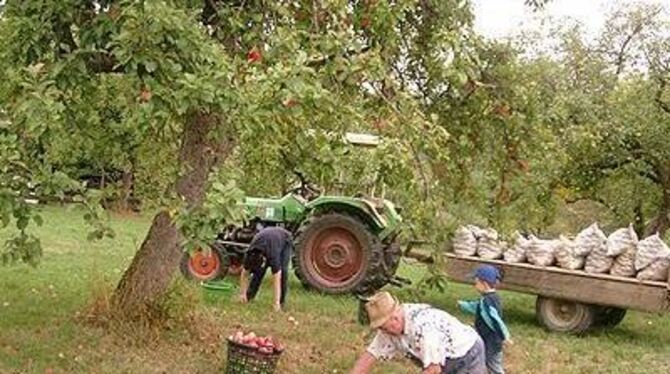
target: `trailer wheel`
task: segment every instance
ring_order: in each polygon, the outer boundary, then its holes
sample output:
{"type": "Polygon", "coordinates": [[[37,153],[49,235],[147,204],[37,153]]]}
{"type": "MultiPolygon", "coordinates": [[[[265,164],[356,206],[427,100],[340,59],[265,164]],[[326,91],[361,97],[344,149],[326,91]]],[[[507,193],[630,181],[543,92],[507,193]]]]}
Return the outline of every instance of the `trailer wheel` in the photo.
{"type": "Polygon", "coordinates": [[[552,331],[580,334],[589,329],[594,323],[596,314],[593,306],[572,301],[538,296],[536,303],[536,314],[539,321],[542,324],[548,329],[552,331]]]}
{"type": "Polygon", "coordinates": [[[596,311],[595,322],[596,325],[601,327],[610,328],[614,327],[621,323],[624,318],[626,314],[627,310],[625,309],[614,307],[597,307],[596,311]]]}

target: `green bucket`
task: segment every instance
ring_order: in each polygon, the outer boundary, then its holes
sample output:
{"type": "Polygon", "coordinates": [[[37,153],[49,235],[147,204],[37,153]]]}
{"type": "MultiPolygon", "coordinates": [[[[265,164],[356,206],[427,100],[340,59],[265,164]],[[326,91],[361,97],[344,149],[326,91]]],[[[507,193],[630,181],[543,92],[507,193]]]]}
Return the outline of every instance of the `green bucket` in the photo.
{"type": "Polygon", "coordinates": [[[204,300],[209,303],[216,303],[225,300],[229,299],[230,296],[233,295],[237,287],[236,285],[230,282],[223,280],[218,280],[214,281],[210,281],[202,282],[201,284],[204,291],[204,300]]]}

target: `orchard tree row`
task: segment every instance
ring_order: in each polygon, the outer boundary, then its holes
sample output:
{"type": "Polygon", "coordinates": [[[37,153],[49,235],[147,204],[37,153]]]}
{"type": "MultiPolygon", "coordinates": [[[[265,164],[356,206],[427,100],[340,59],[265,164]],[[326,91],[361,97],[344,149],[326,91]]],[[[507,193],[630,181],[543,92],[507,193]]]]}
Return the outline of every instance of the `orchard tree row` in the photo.
{"type": "MultiPolygon", "coordinates": [[[[130,210],[131,205],[158,211],[146,237],[115,292],[115,306],[125,315],[141,312],[166,290],[180,257],[183,242],[207,242],[224,223],[238,219],[235,203],[243,196],[277,196],[291,184],[292,170],[297,168],[330,193],[350,194],[374,188],[403,207],[411,235],[443,243],[461,222],[478,222],[506,231],[517,229],[540,231],[551,224],[559,205],[583,199],[599,202],[621,222],[635,222],[640,232],[667,231],[670,209],[670,27],[666,8],[650,5],[614,10],[598,36],[587,35],[580,25],[554,21],[548,33],[525,33],[504,41],[488,41],[475,33],[470,2],[457,0],[225,1],[221,0],[143,1],[8,0],[0,7],[0,227],[15,226],[18,233],[2,251],[4,261],[36,262],[42,250],[38,239],[30,234],[30,224],[42,224],[38,211],[25,201],[34,198],[78,201],[86,206],[93,239],[113,235],[104,223],[101,207],[130,210]],[[376,150],[354,150],[339,139],[347,131],[377,134],[384,139],[376,150]]],[[[530,1],[529,6],[541,7],[544,1],[530,1]]]]}

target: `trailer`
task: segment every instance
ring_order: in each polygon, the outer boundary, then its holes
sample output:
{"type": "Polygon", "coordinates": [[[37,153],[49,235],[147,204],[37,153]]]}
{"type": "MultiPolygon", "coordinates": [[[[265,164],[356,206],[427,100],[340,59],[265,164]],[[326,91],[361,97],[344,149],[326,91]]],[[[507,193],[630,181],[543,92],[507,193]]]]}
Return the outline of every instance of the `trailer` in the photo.
{"type": "MultiPolygon", "coordinates": [[[[448,279],[455,282],[471,284],[474,271],[479,265],[486,264],[492,265],[500,269],[504,276],[500,289],[536,295],[536,316],[539,322],[551,331],[581,333],[593,327],[614,327],[622,321],[628,309],[661,314],[670,312],[670,277],[667,282],[645,281],[606,274],[594,274],[579,270],[568,270],[552,266],[545,267],[526,263],[512,263],[499,260],[488,260],[472,256],[459,256],[449,252],[445,256],[444,266],[448,279]]],[[[434,263],[434,256],[420,251],[412,251],[414,245],[409,245],[402,255],[426,263],[434,263]]]]}
{"type": "Polygon", "coordinates": [[[501,289],[536,295],[536,315],[540,323],[550,330],[562,332],[581,333],[594,326],[613,327],[620,323],[629,309],[657,313],[666,313],[670,311],[670,282],[641,281],[634,278],[628,278],[603,274],[593,274],[578,270],[574,271],[555,267],[545,267],[524,263],[510,263],[498,260],[485,260],[478,257],[468,257],[447,253],[445,262],[447,277],[453,281],[463,283],[472,283],[471,275],[478,265],[489,264],[497,267],[504,273],[504,279],[501,285],[501,289]]]}

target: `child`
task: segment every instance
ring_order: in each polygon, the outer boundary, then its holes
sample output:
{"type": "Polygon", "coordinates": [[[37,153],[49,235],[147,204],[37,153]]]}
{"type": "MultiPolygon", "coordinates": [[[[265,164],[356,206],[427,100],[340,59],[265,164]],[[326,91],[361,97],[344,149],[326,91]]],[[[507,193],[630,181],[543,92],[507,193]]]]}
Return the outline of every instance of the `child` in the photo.
{"type": "Polygon", "coordinates": [[[490,374],[504,374],[502,348],[503,342],[510,343],[509,332],[505,324],[502,319],[502,305],[501,300],[495,289],[496,284],[501,280],[501,275],[499,271],[496,267],[489,265],[482,265],[476,269],[474,274],[475,282],[474,286],[481,293],[481,298],[477,301],[458,301],[459,308],[464,311],[475,315],[475,328],[485,343],[486,364],[490,374]]]}

